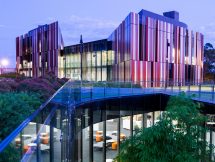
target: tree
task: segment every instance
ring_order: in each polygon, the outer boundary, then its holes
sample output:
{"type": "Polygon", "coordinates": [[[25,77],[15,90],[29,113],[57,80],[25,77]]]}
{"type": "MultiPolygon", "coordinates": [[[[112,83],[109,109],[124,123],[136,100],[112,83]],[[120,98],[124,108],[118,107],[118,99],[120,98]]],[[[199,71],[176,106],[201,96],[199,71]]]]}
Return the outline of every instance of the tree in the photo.
{"type": "Polygon", "coordinates": [[[134,136],[122,142],[120,152],[115,161],[129,162],[133,161],[138,162],[182,162],[180,161],[189,162],[198,162],[200,159],[205,162],[210,161],[210,150],[214,148],[205,141],[203,137],[206,132],[206,130],[203,126],[206,121],[206,117],[199,112],[200,104],[194,102],[189,98],[184,95],[178,95],[170,98],[166,110],[162,115],[159,122],[157,122],[154,126],[147,128],[143,129],[135,134],[134,136]]]}
{"type": "Polygon", "coordinates": [[[0,93],[0,129],[1,127],[0,136],[0,141],[4,139],[7,136],[23,121],[33,112],[41,105],[41,100],[40,100],[38,95],[34,93],[26,93],[22,92],[18,93],[10,92],[6,92],[8,93],[0,93]]]}
{"type": "Polygon", "coordinates": [[[20,151],[17,149],[16,149],[14,145],[11,144],[7,146],[3,153],[0,154],[0,162],[16,162],[20,161],[20,151]]]}
{"type": "Polygon", "coordinates": [[[205,80],[211,80],[215,81],[215,49],[214,49],[212,44],[208,43],[206,43],[204,47],[204,76],[205,80]]]}
{"type": "MultiPolygon", "coordinates": [[[[0,142],[6,137],[33,112],[40,106],[42,102],[41,101],[38,94],[32,93],[27,93],[21,92],[17,93],[13,92],[7,92],[5,93],[0,93],[0,129],[1,127],[0,136],[0,142]]],[[[14,145],[10,144],[5,149],[0,155],[0,162],[6,162],[4,161],[10,162],[19,161],[20,157],[20,152],[16,149],[14,145]]]]}
{"type": "MultiPolygon", "coordinates": [[[[14,73],[15,74],[8,74],[0,75],[0,133],[0,143],[6,137],[20,124],[42,104],[46,100],[53,95],[55,91],[61,87],[68,79],[60,79],[55,76],[51,73],[46,74],[44,77],[36,78],[28,78],[18,74],[14,73]]],[[[13,144],[9,144],[0,155],[0,162],[5,162],[5,161],[9,162],[20,161],[20,151],[17,150],[13,144]]]]}
{"type": "Polygon", "coordinates": [[[206,43],[204,47],[205,50],[213,50],[214,49],[212,44],[210,43],[206,43]]]}

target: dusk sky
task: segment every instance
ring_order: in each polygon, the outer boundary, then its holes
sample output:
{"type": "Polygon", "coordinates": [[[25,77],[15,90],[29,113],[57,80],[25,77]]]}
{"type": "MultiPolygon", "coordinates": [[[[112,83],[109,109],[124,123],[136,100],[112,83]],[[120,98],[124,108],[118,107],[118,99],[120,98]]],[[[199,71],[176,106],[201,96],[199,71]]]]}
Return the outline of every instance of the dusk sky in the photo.
{"type": "Polygon", "coordinates": [[[180,14],[180,21],[184,22],[188,25],[190,29],[201,32],[205,35],[205,42],[210,42],[215,46],[215,12],[214,8],[215,4],[215,0],[135,0],[20,0],[16,1],[12,0],[1,1],[0,8],[0,59],[9,59],[10,63],[9,67],[15,67],[15,38],[35,28],[39,25],[47,24],[55,21],[59,21],[60,26],[64,40],[65,45],[77,44],[82,33],[84,42],[92,40],[107,38],[111,33],[131,11],[138,12],[142,9],[154,12],[158,14],[161,14],[166,11],[177,10],[180,14]]]}

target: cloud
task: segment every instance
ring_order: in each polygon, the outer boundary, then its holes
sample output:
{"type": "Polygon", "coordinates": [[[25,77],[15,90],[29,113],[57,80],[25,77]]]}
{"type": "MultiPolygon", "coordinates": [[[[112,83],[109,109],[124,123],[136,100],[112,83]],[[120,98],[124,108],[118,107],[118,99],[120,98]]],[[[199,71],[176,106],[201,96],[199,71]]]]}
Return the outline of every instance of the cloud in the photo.
{"type": "Polygon", "coordinates": [[[85,42],[91,41],[93,40],[104,39],[108,37],[111,33],[119,24],[119,22],[116,22],[108,20],[96,19],[88,17],[80,17],[76,15],[72,15],[65,20],[61,22],[59,22],[60,24],[62,34],[64,39],[65,45],[68,45],[75,44],[79,43],[81,33],[83,36],[84,43],[85,42]]]}

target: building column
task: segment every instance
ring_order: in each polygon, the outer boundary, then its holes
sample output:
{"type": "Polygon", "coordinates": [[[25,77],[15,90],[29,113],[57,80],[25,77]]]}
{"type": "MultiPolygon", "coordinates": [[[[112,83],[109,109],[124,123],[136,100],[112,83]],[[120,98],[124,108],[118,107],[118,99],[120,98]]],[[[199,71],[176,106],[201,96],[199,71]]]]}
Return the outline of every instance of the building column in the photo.
{"type": "Polygon", "coordinates": [[[131,110],[130,123],[130,134],[132,138],[133,136],[133,110],[131,110]]]}
{"type": "Polygon", "coordinates": [[[152,115],[152,127],[154,125],[155,121],[155,112],[153,110],[152,115]]]}
{"type": "Polygon", "coordinates": [[[103,118],[103,142],[104,140],[103,145],[103,162],[106,162],[106,109],[104,110],[102,110],[103,118]]]}
{"type": "Polygon", "coordinates": [[[54,131],[53,124],[53,120],[54,119],[55,119],[55,115],[54,118],[53,118],[52,118],[52,121],[51,119],[49,130],[50,128],[50,162],[53,162],[54,160],[54,142],[53,137],[54,133],[53,129],[54,131]]]}
{"type": "Polygon", "coordinates": [[[120,139],[121,129],[120,125],[121,127],[120,123],[121,125],[120,120],[121,115],[119,115],[119,118],[117,120],[117,143],[118,147],[117,150],[119,155],[120,151],[120,139]]]}
{"type": "Polygon", "coordinates": [[[69,161],[74,161],[75,159],[75,150],[76,152],[74,145],[75,147],[75,136],[76,132],[75,127],[75,113],[74,111],[75,107],[69,107],[68,110],[69,114],[68,127],[68,131],[69,135],[68,133],[69,140],[67,144],[69,145],[68,148],[68,157],[69,161]]]}
{"type": "Polygon", "coordinates": [[[143,113],[142,116],[142,128],[147,128],[147,113],[143,113]]]}
{"type": "Polygon", "coordinates": [[[20,161],[22,159],[23,153],[23,145],[24,147],[23,143],[24,144],[22,136],[23,134],[23,130],[22,130],[19,135],[20,139],[20,158],[21,156],[20,161]]]}
{"type": "Polygon", "coordinates": [[[92,109],[89,109],[90,122],[89,131],[89,162],[93,162],[93,114],[92,109]]]}
{"type": "MultiPolygon", "coordinates": [[[[212,146],[213,137],[213,133],[211,127],[210,129],[210,138],[209,142],[210,146],[212,146]]],[[[213,156],[212,153],[213,149],[211,147],[210,149],[210,159],[213,160],[213,156]]]]}
{"type": "Polygon", "coordinates": [[[83,160],[83,133],[84,125],[83,123],[84,119],[83,114],[84,114],[82,109],[82,113],[80,118],[81,122],[80,131],[81,137],[80,141],[81,139],[80,144],[80,162],[84,161],[83,160]]]}
{"type": "Polygon", "coordinates": [[[37,147],[36,154],[36,158],[38,162],[42,161],[41,160],[41,156],[40,145],[39,133],[38,135],[40,128],[40,124],[37,123],[40,121],[36,121],[36,137],[37,135],[36,139],[37,147]]]}

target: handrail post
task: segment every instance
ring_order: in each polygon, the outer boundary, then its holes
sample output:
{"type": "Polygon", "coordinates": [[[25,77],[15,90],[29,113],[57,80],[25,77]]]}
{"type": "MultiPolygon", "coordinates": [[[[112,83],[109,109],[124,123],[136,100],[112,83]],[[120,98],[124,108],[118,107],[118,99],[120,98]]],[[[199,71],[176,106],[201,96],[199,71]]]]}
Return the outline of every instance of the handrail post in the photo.
{"type": "Polygon", "coordinates": [[[80,93],[79,91],[80,95],[79,93],[80,97],[80,101],[79,102],[83,101],[82,100],[82,87],[83,85],[81,81],[80,93]]]}
{"type": "Polygon", "coordinates": [[[131,83],[131,95],[133,95],[133,89],[132,80],[131,83]]]}
{"type": "Polygon", "coordinates": [[[120,97],[120,82],[118,80],[118,97],[120,97]]]}
{"type": "Polygon", "coordinates": [[[201,96],[201,83],[199,83],[199,93],[198,91],[199,95],[199,99],[201,96]]]}
{"type": "Polygon", "coordinates": [[[188,83],[188,93],[190,93],[190,83],[188,83]]]}
{"type": "Polygon", "coordinates": [[[162,81],[164,82],[165,90],[166,92],[167,88],[167,81],[162,81]]]}
{"type": "Polygon", "coordinates": [[[90,95],[92,101],[93,93],[92,95],[93,85],[93,81],[91,84],[90,95]]]}
{"type": "Polygon", "coordinates": [[[106,95],[105,91],[106,89],[106,82],[104,82],[104,98],[106,95]]]}
{"type": "Polygon", "coordinates": [[[171,91],[173,94],[173,86],[174,82],[172,80],[171,87],[171,91]]]}
{"type": "Polygon", "coordinates": [[[181,92],[181,82],[179,82],[179,92],[181,92]]]}

